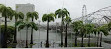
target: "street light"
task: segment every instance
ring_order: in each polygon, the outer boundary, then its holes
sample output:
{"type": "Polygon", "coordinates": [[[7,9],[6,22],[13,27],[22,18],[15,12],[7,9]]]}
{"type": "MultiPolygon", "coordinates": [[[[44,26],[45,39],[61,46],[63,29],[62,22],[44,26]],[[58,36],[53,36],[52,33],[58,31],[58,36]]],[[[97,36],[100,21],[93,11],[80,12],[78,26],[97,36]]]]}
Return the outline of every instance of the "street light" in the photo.
{"type": "Polygon", "coordinates": [[[57,40],[57,21],[56,23],[56,42],[57,40]]]}
{"type": "Polygon", "coordinates": [[[1,48],[1,39],[2,41],[1,36],[1,24],[2,20],[1,19],[3,17],[0,17],[0,46],[1,48]]]}
{"type": "MultiPolygon", "coordinates": [[[[38,20],[39,24],[39,43],[40,43],[40,22],[42,21],[38,20]]],[[[38,45],[38,47],[39,47],[39,46],[38,45]]],[[[40,45],[40,44],[39,44],[39,45],[40,45]]]]}
{"type": "Polygon", "coordinates": [[[73,44],[72,41],[72,31],[71,33],[71,48],[73,44]]]}

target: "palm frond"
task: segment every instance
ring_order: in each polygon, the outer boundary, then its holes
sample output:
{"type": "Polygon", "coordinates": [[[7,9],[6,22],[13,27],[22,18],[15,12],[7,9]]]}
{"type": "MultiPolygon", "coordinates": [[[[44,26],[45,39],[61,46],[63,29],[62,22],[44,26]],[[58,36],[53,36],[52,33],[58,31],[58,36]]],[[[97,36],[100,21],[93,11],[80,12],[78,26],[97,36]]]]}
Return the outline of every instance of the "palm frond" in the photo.
{"type": "Polygon", "coordinates": [[[1,13],[5,10],[3,9],[6,9],[6,6],[2,4],[0,4],[0,11],[1,13]]]}
{"type": "Polygon", "coordinates": [[[35,17],[36,21],[39,17],[38,16],[38,12],[29,12],[25,15],[27,15],[27,19],[31,18],[34,19],[35,17]]]}
{"type": "Polygon", "coordinates": [[[24,14],[21,12],[19,12],[18,15],[20,19],[24,19],[24,14]]]}
{"type": "Polygon", "coordinates": [[[35,17],[36,21],[39,17],[38,14],[39,16],[38,12],[33,12],[33,16],[35,17]]]}
{"type": "Polygon", "coordinates": [[[44,22],[48,20],[47,17],[49,16],[47,14],[43,14],[42,21],[44,22]]]}
{"type": "Polygon", "coordinates": [[[34,18],[31,12],[29,12],[26,14],[27,18],[27,19],[32,18],[34,18]]]}
{"type": "Polygon", "coordinates": [[[35,24],[37,23],[31,22],[29,23],[33,29],[37,31],[38,29],[37,25],[35,24]]]}
{"type": "Polygon", "coordinates": [[[108,25],[106,23],[105,25],[103,25],[100,27],[100,31],[103,32],[103,33],[106,37],[109,33],[108,32],[108,25]]]}
{"type": "Polygon", "coordinates": [[[25,27],[26,27],[26,23],[20,20],[21,21],[17,21],[15,24],[15,26],[19,27],[18,28],[18,32],[19,31],[25,27]]]}
{"type": "Polygon", "coordinates": [[[49,13],[51,14],[44,14],[42,18],[43,23],[45,21],[50,21],[48,22],[54,21],[54,17],[55,19],[56,17],[54,13],[49,13]]]}
{"type": "Polygon", "coordinates": [[[72,22],[72,27],[74,32],[78,32],[78,30],[81,30],[79,29],[83,26],[83,22],[81,21],[75,21],[77,22],[72,22]]]}
{"type": "Polygon", "coordinates": [[[26,24],[22,21],[17,21],[15,24],[17,26],[24,25],[26,24]]]}
{"type": "Polygon", "coordinates": [[[6,12],[7,17],[10,18],[11,21],[14,15],[14,12],[11,7],[7,7],[6,12]]]}
{"type": "Polygon", "coordinates": [[[65,22],[69,24],[72,20],[71,19],[69,16],[65,16],[67,17],[64,19],[65,22]]]}
{"type": "Polygon", "coordinates": [[[18,27],[18,31],[20,31],[20,30],[25,28],[26,26],[27,25],[22,24],[18,27]]]}
{"type": "Polygon", "coordinates": [[[108,29],[110,32],[111,28],[111,22],[109,23],[108,24],[108,29]]]}

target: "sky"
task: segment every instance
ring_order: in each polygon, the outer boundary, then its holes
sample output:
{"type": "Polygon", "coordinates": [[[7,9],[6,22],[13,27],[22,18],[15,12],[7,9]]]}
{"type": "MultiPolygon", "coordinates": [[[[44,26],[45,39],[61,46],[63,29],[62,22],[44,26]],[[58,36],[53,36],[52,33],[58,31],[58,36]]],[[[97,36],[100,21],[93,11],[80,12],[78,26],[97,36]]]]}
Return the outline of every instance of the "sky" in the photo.
{"type": "MultiPolygon", "coordinates": [[[[18,4],[27,4],[28,3],[36,5],[35,6],[35,12],[36,10],[39,14],[39,20],[42,21],[41,18],[42,20],[42,15],[46,13],[49,13],[54,12],[58,9],[65,8],[70,12],[70,17],[73,19],[77,18],[82,16],[82,9],[83,5],[86,5],[87,12],[88,13],[86,14],[91,13],[105,7],[107,7],[111,5],[111,0],[0,0],[0,4],[4,4],[4,5],[12,7],[14,9],[15,9],[15,5],[18,4]]],[[[59,19],[56,19],[55,22],[51,22],[51,23],[60,22],[61,21],[60,17],[59,19]]],[[[41,22],[41,23],[46,24],[46,21],[45,23],[41,22]]],[[[39,21],[34,21],[37,22],[39,21]]]]}

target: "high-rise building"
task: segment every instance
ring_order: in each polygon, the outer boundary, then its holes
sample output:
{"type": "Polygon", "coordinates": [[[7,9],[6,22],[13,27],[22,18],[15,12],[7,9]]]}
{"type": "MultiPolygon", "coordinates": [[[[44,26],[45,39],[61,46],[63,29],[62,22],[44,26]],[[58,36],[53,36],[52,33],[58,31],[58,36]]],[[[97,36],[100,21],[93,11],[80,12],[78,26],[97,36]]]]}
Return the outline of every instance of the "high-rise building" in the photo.
{"type": "Polygon", "coordinates": [[[26,13],[29,12],[34,12],[35,10],[35,6],[33,4],[27,3],[29,4],[16,4],[16,10],[17,12],[21,12],[24,13],[26,19],[26,13]]]}
{"type": "MultiPolygon", "coordinates": [[[[24,15],[24,19],[26,19],[26,13],[30,12],[34,12],[35,10],[35,6],[32,4],[28,4],[30,3],[26,4],[16,4],[16,12],[22,12],[24,15]]],[[[17,32],[17,38],[18,42],[20,40],[25,40],[26,38],[26,29],[24,29],[22,30],[17,32]]],[[[28,40],[30,40],[30,34],[31,30],[29,28],[28,33],[28,40]]]]}

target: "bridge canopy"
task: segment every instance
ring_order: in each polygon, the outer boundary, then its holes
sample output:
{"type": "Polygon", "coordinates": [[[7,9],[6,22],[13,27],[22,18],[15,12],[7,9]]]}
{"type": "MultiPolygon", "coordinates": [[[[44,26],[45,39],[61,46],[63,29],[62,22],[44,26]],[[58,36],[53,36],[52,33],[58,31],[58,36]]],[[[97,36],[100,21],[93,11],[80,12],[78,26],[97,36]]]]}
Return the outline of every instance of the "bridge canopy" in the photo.
{"type": "Polygon", "coordinates": [[[77,18],[76,18],[71,21],[76,21],[80,20],[84,22],[85,23],[91,23],[102,24],[106,24],[110,22],[111,22],[111,6],[110,6],[103,8],[96,11],[88,14],[84,16],[77,18]]]}

